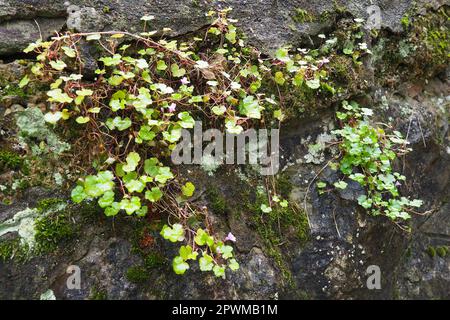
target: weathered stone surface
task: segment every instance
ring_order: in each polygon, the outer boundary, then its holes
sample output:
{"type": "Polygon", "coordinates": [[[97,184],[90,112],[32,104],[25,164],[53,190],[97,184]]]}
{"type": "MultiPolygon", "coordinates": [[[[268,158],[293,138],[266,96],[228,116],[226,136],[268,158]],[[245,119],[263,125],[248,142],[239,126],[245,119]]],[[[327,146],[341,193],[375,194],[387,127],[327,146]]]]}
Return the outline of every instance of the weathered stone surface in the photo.
{"type": "Polygon", "coordinates": [[[16,0],[1,0],[0,5],[0,55],[17,53],[30,42],[40,37],[35,21],[39,24],[43,38],[47,37],[54,31],[61,31],[66,21],[67,27],[81,32],[111,30],[138,32],[142,31],[143,23],[140,19],[144,14],[154,15],[156,20],[152,20],[148,28],[157,29],[168,27],[174,30],[168,34],[174,36],[197,30],[208,23],[206,13],[211,9],[233,7],[231,17],[239,19],[239,23],[251,42],[265,51],[270,51],[286,43],[310,42],[309,38],[332,26],[335,12],[348,11],[355,17],[367,20],[373,12],[370,8],[376,6],[380,9],[381,19],[381,27],[390,29],[397,32],[402,30],[400,19],[411,7],[414,2],[421,8],[426,5],[435,7],[446,2],[442,0],[424,1],[400,0],[396,1],[384,0],[364,0],[318,1],[296,0],[285,1],[275,0],[225,0],[221,1],[189,0],[169,1],[165,0],[143,1],[132,0],[100,1],[75,0],[71,1],[59,0],[52,1],[16,0]],[[297,9],[305,10],[314,20],[298,21],[295,17],[297,9]]]}
{"type": "Polygon", "coordinates": [[[0,49],[0,55],[7,55],[17,53],[23,50],[28,44],[37,40],[42,36],[44,39],[49,37],[56,32],[61,30],[65,23],[65,19],[61,18],[35,18],[37,19],[7,21],[2,23],[0,19],[0,36],[1,40],[0,49]]]}

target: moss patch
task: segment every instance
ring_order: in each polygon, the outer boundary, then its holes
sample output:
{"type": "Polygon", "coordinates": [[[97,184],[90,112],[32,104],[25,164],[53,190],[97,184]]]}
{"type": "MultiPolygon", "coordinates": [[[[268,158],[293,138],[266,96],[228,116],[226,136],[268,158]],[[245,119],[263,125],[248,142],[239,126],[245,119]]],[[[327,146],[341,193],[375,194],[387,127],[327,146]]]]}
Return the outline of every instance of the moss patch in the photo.
{"type": "Polygon", "coordinates": [[[36,232],[35,236],[36,244],[36,252],[39,254],[46,254],[54,251],[61,247],[61,243],[71,240],[77,232],[77,228],[70,218],[71,214],[71,210],[66,210],[67,205],[64,200],[56,198],[49,198],[39,201],[36,208],[40,214],[40,217],[35,220],[35,228],[36,232]]]}
{"type": "Polygon", "coordinates": [[[41,254],[53,252],[58,249],[63,241],[69,241],[76,233],[75,227],[70,220],[68,215],[64,213],[58,212],[56,213],[51,213],[46,216],[37,219],[35,223],[36,234],[35,236],[37,252],[41,254]]]}
{"type": "Polygon", "coordinates": [[[13,170],[19,169],[21,167],[22,163],[23,162],[21,156],[17,154],[16,153],[4,150],[0,150],[0,172],[1,172],[8,169],[13,170]]]}
{"type": "Polygon", "coordinates": [[[225,198],[221,195],[219,190],[215,187],[210,187],[206,192],[207,198],[209,202],[210,207],[213,212],[219,215],[221,215],[225,214],[227,209],[226,202],[225,198]]]}
{"type": "Polygon", "coordinates": [[[140,283],[145,282],[149,280],[150,276],[146,268],[142,266],[133,266],[128,269],[126,273],[126,278],[131,282],[136,283],[140,283]]]}
{"type": "Polygon", "coordinates": [[[95,287],[91,289],[91,294],[90,292],[89,300],[106,300],[108,299],[106,290],[99,289],[96,287],[95,287]]]}
{"type": "Polygon", "coordinates": [[[293,22],[294,21],[298,23],[310,23],[316,21],[316,17],[312,14],[310,13],[306,10],[299,8],[297,8],[292,15],[293,22]]]}
{"type": "MultiPolygon", "coordinates": [[[[257,232],[264,243],[265,251],[272,259],[281,272],[285,281],[292,285],[293,284],[292,275],[287,262],[288,254],[282,250],[284,246],[294,242],[297,245],[303,246],[309,239],[309,229],[306,215],[294,205],[291,204],[288,208],[273,207],[271,212],[267,213],[261,213],[260,205],[267,202],[267,195],[261,192],[257,192],[255,201],[248,201],[246,204],[247,209],[252,215],[252,221],[257,232]]],[[[285,194],[288,195],[291,189],[290,183],[287,177],[280,176],[277,180],[277,184],[281,195],[285,194]]]]}
{"type": "Polygon", "coordinates": [[[430,11],[426,14],[421,16],[413,16],[410,14],[402,19],[402,23],[408,30],[402,35],[392,36],[391,34],[384,32],[379,37],[378,42],[374,47],[375,76],[380,85],[390,85],[395,79],[395,82],[414,80],[421,78],[429,78],[442,71],[446,68],[449,62],[450,54],[449,41],[450,37],[449,20],[449,7],[445,6],[437,11],[430,11]]]}
{"type": "Polygon", "coordinates": [[[11,239],[0,241],[0,260],[3,260],[5,262],[11,259],[13,259],[18,262],[24,262],[28,260],[28,256],[29,250],[28,246],[25,244],[21,244],[20,239],[18,238],[11,239]]]}
{"type": "Polygon", "coordinates": [[[162,266],[165,264],[166,260],[165,256],[160,253],[161,252],[149,252],[144,258],[144,264],[147,269],[157,268],[162,266]]]}

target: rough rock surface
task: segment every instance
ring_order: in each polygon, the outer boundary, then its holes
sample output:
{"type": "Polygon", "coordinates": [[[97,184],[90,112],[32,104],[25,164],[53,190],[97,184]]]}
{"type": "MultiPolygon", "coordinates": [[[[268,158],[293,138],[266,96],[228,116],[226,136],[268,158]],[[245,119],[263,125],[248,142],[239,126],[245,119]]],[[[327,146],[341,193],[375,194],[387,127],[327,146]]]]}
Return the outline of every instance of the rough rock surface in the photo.
{"type": "MultiPolygon", "coordinates": [[[[450,245],[449,214],[448,204],[441,205],[440,199],[448,199],[449,181],[449,153],[438,146],[432,139],[438,135],[448,135],[448,126],[440,127],[438,123],[427,122],[444,98],[428,97],[428,88],[415,99],[388,97],[392,109],[387,115],[396,115],[395,101],[414,111],[414,116],[400,120],[400,126],[407,126],[412,121],[410,132],[419,131],[419,118],[423,132],[413,140],[414,155],[406,158],[406,167],[411,180],[408,187],[414,196],[420,196],[430,206],[438,210],[428,217],[415,219],[412,235],[406,234],[389,222],[367,216],[348,195],[333,193],[320,197],[314,193],[308,210],[311,224],[311,240],[303,248],[294,242],[287,245],[290,269],[294,280],[293,285],[286,285],[278,268],[260,247],[262,242],[246,220],[233,221],[231,216],[214,216],[215,224],[221,226],[220,230],[231,230],[241,241],[237,246],[241,269],[225,281],[202,275],[194,266],[182,279],[173,276],[168,259],[153,269],[147,278],[136,284],[126,277],[127,270],[133,266],[142,264],[142,258],[132,250],[131,238],[135,227],[130,219],[124,218],[114,221],[103,218],[100,212],[94,213],[89,223],[80,223],[82,229],[75,240],[53,255],[34,258],[26,263],[0,263],[0,298],[38,298],[39,294],[51,287],[58,299],[87,299],[100,292],[110,299],[213,298],[296,298],[381,299],[404,298],[449,298],[450,274],[449,257],[430,257],[426,250],[429,245],[437,246],[450,245]],[[366,286],[366,270],[369,265],[379,265],[382,273],[382,290],[368,290],[366,286]],[[75,264],[82,269],[82,286],[80,290],[68,290],[66,284],[66,267],[75,264]]],[[[305,152],[300,149],[298,142],[307,132],[314,136],[330,125],[326,115],[321,121],[312,122],[307,126],[292,124],[282,137],[282,149],[297,148],[291,152],[289,161],[304,158],[305,152]]],[[[290,199],[302,204],[307,179],[312,177],[312,165],[294,164],[285,167],[294,186],[290,199]]],[[[26,207],[34,207],[38,200],[50,196],[48,191],[33,189],[16,206],[0,208],[2,222],[26,207]]],[[[222,186],[236,186],[235,173],[225,170],[212,177],[203,174],[204,185],[219,181],[222,186]]],[[[169,257],[176,252],[174,247],[158,239],[157,246],[169,257]]],[[[224,190],[225,198],[233,196],[224,190]]],[[[325,172],[324,179],[333,179],[325,172]]],[[[156,239],[158,232],[151,232],[156,239]]]]}
{"type": "Polygon", "coordinates": [[[378,5],[381,13],[381,27],[397,31],[401,30],[401,18],[411,7],[414,2],[421,8],[427,6],[438,6],[446,0],[425,1],[399,0],[395,1],[385,0],[356,0],[324,1],[291,0],[287,1],[273,0],[260,1],[256,0],[243,1],[239,0],[181,0],[177,1],[157,0],[148,2],[133,0],[104,1],[78,0],[69,1],[63,0],[45,1],[25,0],[1,0],[0,5],[0,55],[17,53],[32,40],[39,38],[40,33],[45,38],[55,31],[61,31],[65,28],[74,29],[81,32],[106,30],[141,31],[143,24],[140,18],[145,14],[154,15],[155,19],[151,23],[151,28],[156,29],[168,27],[173,30],[170,35],[175,36],[197,30],[208,23],[205,14],[212,8],[233,8],[233,17],[239,19],[239,23],[252,43],[265,50],[273,50],[287,43],[302,41],[308,42],[309,37],[316,35],[333,24],[333,16],[326,14],[344,9],[356,17],[368,19],[373,11],[367,9],[378,5]],[[323,18],[310,22],[298,22],[294,18],[297,9],[306,10],[309,14],[323,18]]]}
{"type": "MultiPolygon", "coordinates": [[[[141,225],[129,217],[107,219],[93,208],[88,209],[75,207],[72,212],[72,223],[79,226],[76,236],[49,255],[34,257],[29,261],[0,261],[0,298],[37,298],[48,289],[53,290],[57,299],[92,299],[97,298],[120,299],[259,299],[291,298],[312,299],[450,299],[450,255],[431,255],[428,247],[450,246],[450,209],[448,204],[450,173],[450,153],[448,119],[450,100],[448,72],[428,80],[421,79],[396,89],[378,87],[373,83],[368,91],[358,98],[380,111],[376,120],[394,119],[398,131],[407,132],[413,151],[400,164],[409,182],[401,190],[412,197],[422,198],[431,214],[413,218],[412,233],[407,234],[386,220],[368,216],[355,202],[361,191],[358,184],[350,184],[347,190],[319,195],[307,186],[325,160],[312,161],[307,144],[331,132],[333,125],[332,110],[321,110],[319,114],[286,124],[281,135],[283,173],[288,176],[293,188],[290,194],[291,201],[306,207],[311,228],[308,242],[301,246],[295,237],[290,235],[280,249],[286,262],[283,268],[277,265],[265,246],[246,207],[236,200],[241,177],[234,169],[220,168],[213,177],[198,168],[193,169],[197,187],[203,191],[216,184],[231,208],[221,213],[212,213],[212,220],[216,230],[225,234],[230,230],[239,240],[236,244],[237,256],[242,268],[224,280],[200,273],[195,265],[184,277],[174,276],[169,262],[177,248],[163,241],[156,230],[143,230],[154,243],[150,272],[131,277],[128,270],[149,264],[136,249],[134,234],[141,225]],[[381,271],[381,290],[368,290],[366,269],[371,265],[378,265],[381,271]],[[81,270],[81,289],[69,290],[66,285],[68,265],[78,265],[81,270]],[[290,272],[291,280],[286,281],[282,268],[290,272]]],[[[207,22],[205,15],[209,7],[233,7],[233,12],[252,43],[267,51],[287,42],[302,43],[332,25],[332,21],[298,23],[291,18],[296,8],[303,8],[316,15],[337,10],[331,1],[275,0],[183,1],[70,1],[0,0],[0,55],[14,55],[40,33],[46,38],[52,31],[72,28],[82,31],[117,29],[135,31],[141,28],[140,17],[144,14],[155,14],[154,28],[171,27],[175,36],[202,28],[207,22]]],[[[415,1],[420,8],[426,4],[437,7],[445,1],[378,0],[364,1],[336,1],[355,17],[367,18],[367,6],[378,4],[383,12],[382,27],[395,31],[401,31],[401,18],[415,1]]],[[[25,193],[24,197],[11,206],[0,205],[0,224],[24,209],[35,207],[40,200],[56,196],[67,200],[67,195],[32,187],[25,193]]],[[[333,170],[325,170],[321,178],[330,183],[337,181],[333,170]]],[[[0,70],[11,69],[20,75],[20,67],[12,63],[0,70]]],[[[325,152],[320,156],[327,160],[331,157],[325,152]]],[[[198,199],[208,205],[207,196],[198,199]]],[[[2,116],[5,109],[0,102],[2,116]]]]}

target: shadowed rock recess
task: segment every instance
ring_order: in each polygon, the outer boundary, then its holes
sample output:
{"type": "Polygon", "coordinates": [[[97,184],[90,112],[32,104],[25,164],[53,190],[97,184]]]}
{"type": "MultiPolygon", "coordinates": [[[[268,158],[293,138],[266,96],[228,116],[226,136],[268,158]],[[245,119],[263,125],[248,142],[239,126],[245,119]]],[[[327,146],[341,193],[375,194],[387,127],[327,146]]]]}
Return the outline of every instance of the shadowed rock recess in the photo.
{"type": "MultiPolygon", "coordinates": [[[[449,108],[450,104],[449,21],[450,12],[447,1],[403,0],[339,0],[335,1],[303,0],[232,0],[226,1],[192,0],[116,1],[98,0],[0,0],[0,299],[42,299],[53,295],[58,299],[450,299],[450,161],[449,108]],[[251,166],[223,165],[213,169],[194,165],[177,167],[178,175],[192,181],[196,188],[193,201],[205,208],[214,234],[222,239],[230,232],[238,239],[233,245],[239,270],[227,273],[225,280],[201,271],[196,263],[182,276],[173,273],[172,262],[180,247],[163,239],[159,231],[168,218],[162,213],[142,218],[120,214],[113,218],[106,217],[95,202],[73,203],[69,196],[75,182],[87,169],[76,162],[78,158],[86,160],[87,155],[71,153],[74,132],[45,124],[42,113],[46,108],[46,90],[35,83],[25,88],[18,87],[33,56],[21,52],[27,45],[41,37],[45,39],[57,32],[127,31],[137,33],[142,31],[142,15],[153,15],[151,29],[171,28],[166,37],[182,39],[203,29],[203,35],[210,21],[206,15],[208,11],[232,7],[229,17],[235,19],[247,43],[260,50],[264,56],[273,56],[278,48],[288,44],[295,48],[318,49],[322,34],[336,33],[355,18],[369,19],[369,6],[377,6],[381,13],[380,27],[372,36],[367,29],[363,36],[372,54],[363,57],[359,65],[342,53],[333,54],[328,65],[339,93],[331,95],[287,96],[288,108],[287,117],[280,125],[280,171],[274,178],[277,189],[296,209],[271,220],[262,215],[257,189],[265,184],[251,166]],[[412,151],[396,160],[393,167],[408,178],[398,187],[402,195],[423,200],[422,215],[413,215],[409,222],[410,232],[404,231],[384,216],[372,216],[356,201],[365,190],[350,178],[346,189],[319,190],[315,183],[320,180],[332,187],[343,175],[326,164],[337,155],[328,148],[335,138],[332,133],[339,125],[334,113],[345,99],[374,110],[373,123],[382,123],[406,136],[412,151]],[[66,268],[72,264],[81,269],[81,288],[68,289],[66,268]],[[381,288],[369,290],[367,268],[374,265],[381,270],[381,288]]],[[[85,45],[86,73],[97,68],[92,49],[85,45]]]]}

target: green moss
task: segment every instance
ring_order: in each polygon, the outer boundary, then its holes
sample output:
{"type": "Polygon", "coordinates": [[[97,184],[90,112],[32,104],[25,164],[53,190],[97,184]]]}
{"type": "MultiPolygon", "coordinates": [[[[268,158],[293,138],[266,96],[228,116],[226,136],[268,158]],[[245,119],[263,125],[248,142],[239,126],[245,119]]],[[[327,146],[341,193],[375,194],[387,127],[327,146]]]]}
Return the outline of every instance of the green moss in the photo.
{"type": "Polygon", "coordinates": [[[0,172],[6,170],[6,169],[15,170],[20,168],[23,162],[22,158],[17,154],[9,151],[4,150],[0,150],[0,172]]]}
{"type": "Polygon", "coordinates": [[[282,275],[285,281],[292,284],[292,275],[288,265],[284,258],[280,247],[281,243],[280,237],[275,230],[261,219],[255,218],[254,221],[256,226],[256,230],[262,239],[265,246],[265,252],[272,260],[281,272],[282,275]]]}
{"type": "Polygon", "coordinates": [[[5,262],[12,259],[19,262],[23,262],[27,260],[29,256],[29,247],[25,244],[21,244],[19,238],[4,240],[0,242],[0,260],[3,260],[5,262]]]}
{"type": "Polygon", "coordinates": [[[393,79],[398,79],[397,81],[407,81],[419,78],[429,78],[442,71],[448,66],[450,55],[449,38],[450,40],[449,19],[449,7],[443,7],[437,11],[430,10],[424,15],[418,15],[410,12],[402,18],[402,24],[408,28],[403,35],[393,36],[385,31],[373,48],[374,65],[376,73],[375,77],[380,85],[393,85],[393,79]]]}
{"type": "Polygon", "coordinates": [[[336,82],[343,85],[350,86],[352,82],[356,81],[355,76],[357,73],[356,67],[354,65],[352,58],[346,55],[336,55],[330,62],[328,66],[332,79],[336,82]]]}
{"type": "Polygon", "coordinates": [[[447,57],[448,59],[449,49],[449,43],[450,39],[448,39],[448,30],[444,30],[443,28],[438,28],[440,29],[430,30],[429,32],[426,39],[427,40],[427,44],[431,47],[434,53],[440,56],[447,57]]]}
{"type": "Polygon", "coordinates": [[[215,187],[210,187],[207,191],[206,195],[210,205],[211,210],[215,213],[219,215],[221,215],[225,214],[227,209],[226,202],[223,196],[221,195],[219,190],[215,187]]]}
{"type": "Polygon", "coordinates": [[[293,293],[295,296],[295,300],[312,300],[313,298],[308,292],[301,290],[300,290],[293,293]]]}
{"type": "Polygon", "coordinates": [[[85,202],[78,205],[76,210],[77,214],[78,215],[82,218],[83,222],[84,223],[88,223],[97,222],[105,217],[103,209],[99,207],[97,203],[95,202],[85,202]]]}
{"type": "Polygon", "coordinates": [[[139,267],[133,267],[129,269],[130,276],[130,282],[143,282],[141,281],[132,281],[131,279],[134,279],[141,273],[141,278],[148,277],[152,269],[163,267],[168,260],[164,254],[157,250],[155,241],[155,232],[159,233],[162,227],[163,222],[157,221],[149,225],[147,220],[140,220],[135,222],[134,231],[132,237],[132,253],[139,255],[144,260],[143,266],[139,267]]]}
{"type": "Polygon", "coordinates": [[[309,241],[310,234],[308,221],[305,213],[299,210],[295,210],[291,207],[287,208],[289,209],[285,209],[281,215],[281,221],[282,225],[286,228],[290,226],[294,228],[296,236],[299,241],[299,244],[302,245],[309,241]]]}
{"type": "Polygon", "coordinates": [[[320,14],[319,21],[323,23],[328,22],[331,18],[332,20],[333,16],[331,12],[327,10],[324,11],[320,14]]]}
{"type": "Polygon", "coordinates": [[[161,253],[157,252],[149,252],[144,258],[144,264],[147,269],[156,268],[160,267],[164,265],[166,261],[166,258],[161,253]]]}
{"type": "Polygon", "coordinates": [[[405,253],[405,257],[408,259],[411,258],[412,254],[412,250],[411,247],[408,247],[405,253]]]}
{"type": "Polygon", "coordinates": [[[60,246],[61,242],[69,240],[76,234],[76,229],[67,214],[60,212],[51,213],[39,218],[35,222],[35,228],[36,232],[35,236],[37,253],[42,254],[53,252],[60,246]]]}
{"type": "Polygon", "coordinates": [[[426,249],[427,254],[432,258],[434,258],[436,255],[436,249],[434,247],[430,246],[426,249]]]}
{"type": "Polygon", "coordinates": [[[279,194],[283,197],[287,199],[289,198],[291,192],[293,187],[291,182],[289,176],[285,174],[282,174],[278,176],[276,182],[276,189],[279,194]]]}
{"type": "Polygon", "coordinates": [[[333,0],[333,4],[335,12],[341,15],[347,12],[347,8],[346,7],[339,4],[337,0],[333,0]]]}
{"type": "Polygon", "coordinates": [[[13,239],[15,240],[8,240],[0,242],[0,259],[4,261],[9,260],[13,255],[13,253],[15,249],[17,246],[17,239],[13,239]]]}
{"type": "Polygon", "coordinates": [[[7,84],[0,92],[0,96],[14,96],[22,98],[26,98],[27,97],[27,93],[21,88],[20,88],[16,85],[7,84]]]}
{"type": "Polygon", "coordinates": [[[99,289],[96,287],[94,287],[91,291],[89,298],[89,300],[106,300],[108,299],[106,290],[99,289]]]}
{"type": "Polygon", "coordinates": [[[448,246],[442,246],[436,247],[430,246],[426,249],[426,253],[432,258],[436,257],[436,255],[442,258],[445,258],[450,250],[448,246]]]}
{"type": "Polygon", "coordinates": [[[308,23],[313,22],[316,20],[315,16],[311,14],[307,11],[300,8],[297,8],[292,16],[292,18],[295,22],[300,23],[308,23]]]}
{"type": "MultiPolygon", "coordinates": [[[[287,208],[274,207],[270,213],[266,214],[262,214],[260,208],[261,204],[268,202],[265,194],[257,193],[255,201],[250,200],[245,204],[247,208],[252,214],[252,220],[256,229],[264,244],[265,251],[272,259],[281,272],[285,281],[289,284],[293,284],[292,275],[286,260],[286,256],[281,249],[283,245],[294,239],[298,245],[303,246],[309,239],[309,229],[306,215],[295,207],[291,206],[287,208]]],[[[277,184],[280,192],[281,191],[288,195],[292,187],[287,177],[280,176],[277,180],[277,184]]]]}
{"type": "Polygon", "coordinates": [[[145,282],[150,279],[149,278],[149,274],[146,268],[142,266],[133,266],[128,269],[126,273],[126,278],[131,282],[136,283],[140,283],[145,282]]]}
{"type": "Polygon", "coordinates": [[[48,211],[52,209],[56,209],[58,210],[62,207],[66,205],[65,201],[61,199],[57,198],[45,198],[47,199],[43,199],[38,202],[36,208],[40,213],[48,211]]]}

